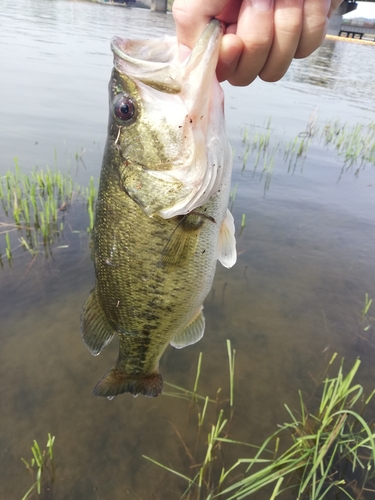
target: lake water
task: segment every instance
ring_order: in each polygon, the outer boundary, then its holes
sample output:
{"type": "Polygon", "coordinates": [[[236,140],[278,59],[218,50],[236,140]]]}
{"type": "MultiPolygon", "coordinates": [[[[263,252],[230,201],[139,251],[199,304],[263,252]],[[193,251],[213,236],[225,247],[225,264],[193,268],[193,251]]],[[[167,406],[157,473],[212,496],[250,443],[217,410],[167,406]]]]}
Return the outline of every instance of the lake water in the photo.
{"type": "MultiPolygon", "coordinates": [[[[347,125],[346,137],[355,137],[349,127],[370,124],[375,112],[375,47],[327,40],[309,59],[294,62],[286,76],[279,83],[269,84],[259,81],[243,89],[224,84],[228,132],[234,151],[234,162],[232,211],[236,222],[239,260],[230,271],[218,265],[213,290],[205,302],[206,332],[200,343],[180,351],[169,347],[162,359],[161,371],[166,382],[193,389],[199,352],[204,353],[198,393],[215,398],[220,387],[219,405],[227,409],[228,385],[227,338],[236,350],[234,415],[230,430],[231,438],[259,444],[288,418],[283,404],[298,410],[298,389],[309,398],[319,377],[334,351],[350,366],[358,356],[362,359],[358,380],[369,392],[375,387],[375,336],[374,305],[365,322],[360,321],[366,293],[375,300],[375,169],[371,162],[349,164],[323,137],[324,128],[347,125]],[[252,142],[269,136],[266,149],[258,154],[252,142]],[[299,157],[296,148],[309,145],[299,157]]],[[[0,250],[4,266],[0,273],[0,393],[0,499],[22,498],[32,482],[20,457],[30,460],[33,438],[44,446],[49,432],[56,437],[54,499],[177,499],[182,495],[187,484],[143,458],[143,454],[188,475],[193,444],[197,433],[196,412],[184,401],[165,394],[153,400],[125,395],[110,401],[92,396],[91,389],[117,358],[117,346],[115,341],[97,358],[91,357],[81,341],[79,329],[80,310],[94,282],[85,204],[78,200],[67,213],[64,233],[46,260],[41,254],[34,259],[27,252],[15,251],[11,268],[5,255],[5,233],[0,226],[0,250]]],[[[72,174],[76,182],[87,187],[91,176],[98,182],[107,124],[107,85],[112,65],[109,41],[114,34],[132,38],[155,37],[175,32],[172,16],[134,9],[67,0],[22,0],[14,2],[0,1],[0,34],[1,73],[0,86],[0,176],[12,169],[15,156],[24,172],[48,165],[72,174]]],[[[226,465],[246,451],[231,448],[225,452],[226,465]]],[[[207,416],[207,423],[216,421],[215,404],[207,416]]],[[[17,232],[11,232],[11,245],[19,246],[17,232]]],[[[10,222],[0,211],[0,222],[10,222]]]]}

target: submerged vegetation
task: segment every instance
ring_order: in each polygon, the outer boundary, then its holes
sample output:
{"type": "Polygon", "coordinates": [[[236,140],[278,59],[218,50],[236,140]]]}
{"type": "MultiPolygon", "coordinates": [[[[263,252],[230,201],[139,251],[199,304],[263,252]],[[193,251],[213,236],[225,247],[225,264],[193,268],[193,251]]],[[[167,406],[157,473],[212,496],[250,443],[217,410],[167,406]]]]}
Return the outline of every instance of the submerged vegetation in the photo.
{"type": "Polygon", "coordinates": [[[363,329],[365,332],[369,331],[372,327],[373,323],[375,323],[375,317],[370,315],[370,309],[372,305],[373,301],[374,300],[369,298],[368,293],[365,293],[365,298],[364,307],[361,312],[361,323],[366,326],[364,326],[363,329]]]}
{"type": "Polygon", "coordinates": [[[302,160],[302,164],[306,157],[312,138],[316,134],[315,124],[317,117],[314,111],[307,124],[306,130],[297,135],[295,138],[286,142],[282,140],[275,142],[272,136],[275,135],[271,123],[271,119],[268,120],[262,132],[257,131],[253,133],[253,127],[244,126],[242,143],[243,145],[242,164],[242,173],[246,168],[250,157],[252,160],[253,176],[256,174],[260,165],[262,166],[260,181],[265,176],[265,192],[269,189],[272,174],[275,163],[275,159],[278,155],[282,155],[281,161],[288,166],[288,172],[295,170],[298,162],[302,160]]]}
{"type": "Polygon", "coordinates": [[[179,471],[160,463],[152,457],[144,457],[183,480],[186,486],[181,492],[180,499],[210,500],[215,498],[229,500],[244,499],[265,488],[266,497],[272,500],[278,497],[314,500],[333,498],[342,498],[354,500],[365,498],[365,492],[375,493],[375,439],[374,424],[367,422],[366,411],[374,395],[375,389],[366,399],[362,386],[353,382],[361,362],[357,360],[345,376],[344,371],[344,361],[340,363],[337,375],[331,378],[327,375],[336,358],[336,353],[331,359],[312,398],[307,399],[299,392],[300,408],[298,412],[285,405],[288,421],[281,426],[259,446],[236,440],[234,420],[234,367],[235,353],[227,340],[229,360],[229,396],[223,400],[221,388],[214,397],[198,395],[197,390],[202,364],[202,353],[199,358],[196,378],[193,391],[189,391],[167,383],[173,391],[166,395],[186,399],[190,406],[188,427],[197,425],[196,438],[192,443],[179,434],[189,465],[185,471],[179,471]],[[227,465],[228,449],[236,450],[237,459],[227,465]]]}
{"type": "Polygon", "coordinates": [[[322,135],[326,145],[333,145],[340,156],[344,158],[345,167],[349,167],[356,165],[362,166],[367,163],[375,165],[375,122],[371,122],[367,125],[361,124],[356,124],[352,127],[347,124],[341,124],[337,120],[327,124],[323,129],[322,135]]]}
{"type": "Polygon", "coordinates": [[[55,477],[55,472],[53,448],[55,440],[55,437],[48,433],[48,438],[46,448],[42,451],[37,441],[35,439],[31,448],[33,456],[29,462],[22,458],[21,459],[26,466],[27,470],[31,473],[33,484],[31,487],[22,498],[22,500],[28,500],[36,496],[36,498],[52,498],[52,488],[55,477]]]}
{"type": "Polygon", "coordinates": [[[314,141],[318,143],[323,142],[325,147],[334,149],[343,161],[342,173],[356,166],[355,174],[358,175],[360,170],[368,164],[375,165],[375,122],[351,125],[334,120],[321,127],[317,126],[317,114],[314,110],[308,121],[305,129],[290,140],[278,139],[270,118],[261,129],[252,125],[245,126],[242,133],[242,153],[239,158],[242,164],[242,173],[251,165],[253,176],[258,175],[260,181],[264,181],[264,193],[269,189],[274,168],[275,162],[286,165],[288,173],[295,173],[297,166],[302,170],[309,150],[314,141]]]}
{"type": "Polygon", "coordinates": [[[89,224],[87,230],[92,231],[94,217],[93,212],[96,193],[93,178],[90,179],[89,187],[84,189],[73,182],[71,175],[57,170],[51,170],[48,166],[44,169],[35,169],[29,174],[23,174],[16,157],[14,171],[8,171],[0,180],[0,201],[4,216],[0,222],[0,265],[3,265],[4,257],[11,264],[15,250],[21,248],[27,251],[34,257],[40,252],[47,254],[51,252],[51,244],[58,240],[63,233],[65,224],[65,217],[74,199],[80,200],[86,203],[89,216],[89,224]]]}

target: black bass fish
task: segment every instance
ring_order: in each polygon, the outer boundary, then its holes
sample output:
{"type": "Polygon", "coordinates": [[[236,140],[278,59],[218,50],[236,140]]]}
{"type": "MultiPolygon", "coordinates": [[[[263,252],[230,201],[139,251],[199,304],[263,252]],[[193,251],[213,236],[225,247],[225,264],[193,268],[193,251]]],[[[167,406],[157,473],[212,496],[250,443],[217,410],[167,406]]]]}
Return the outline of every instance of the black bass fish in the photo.
{"type": "Polygon", "coordinates": [[[232,153],[226,135],[223,111],[223,93],[215,74],[222,31],[221,24],[214,19],[207,26],[191,53],[184,59],[181,55],[183,51],[174,37],[152,40],[135,40],[113,39],[114,67],[109,86],[109,100],[110,108],[108,134],[103,160],[93,233],[96,284],[82,310],[81,329],[84,342],[93,355],[98,355],[117,333],[119,337],[119,356],[115,365],[94,387],[94,394],[111,398],[125,392],[153,397],[162,393],[163,381],[158,369],[159,361],[168,344],[180,349],[196,342],[203,336],[205,324],[202,304],[212,286],[217,260],[229,268],[236,262],[236,255],[233,218],[227,208],[230,188],[232,153]]]}

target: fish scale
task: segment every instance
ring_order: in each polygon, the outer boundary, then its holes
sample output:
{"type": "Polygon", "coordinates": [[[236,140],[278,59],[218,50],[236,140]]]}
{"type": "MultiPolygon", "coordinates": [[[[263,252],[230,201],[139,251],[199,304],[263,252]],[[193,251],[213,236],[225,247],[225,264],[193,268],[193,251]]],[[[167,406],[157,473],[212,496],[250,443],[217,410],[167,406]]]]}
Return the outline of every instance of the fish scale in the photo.
{"type": "MultiPolygon", "coordinates": [[[[119,338],[119,355],[116,364],[95,386],[93,394],[111,398],[124,392],[154,397],[162,392],[163,380],[158,371],[159,360],[169,343],[178,348],[197,342],[204,333],[203,302],[211,288],[218,259],[229,268],[236,259],[233,219],[227,210],[231,170],[231,153],[223,124],[221,91],[210,91],[216,85],[215,66],[202,48],[203,44],[217,60],[221,31],[220,22],[211,21],[198,43],[199,53],[193,51],[188,61],[176,69],[171,61],[173,75],[181,75],[181,96],[174,89],[173,93],[163,92],[168,84],[155,80],[146,91],[141,75],[120,73],[122,66],[116,59],[129,57],[119,49],[114,51],[116,64],[110,83],[110,113],[107,142],[103,159],[93,233],[95,286],[83,308],[81,316],[81,330],[84,342],[92,354],[98,355],[116,333],[119,338]],[[192,102],[192,83],[189,79],[189,73],[196,75],[200,72],[205,74],[207,91],[217,99],[206,108],[215,110],[211,120],[219,119],[218,126],[203,124],[200,133],[181,131],[186,125],[189,110],[183,99],[184,87],[189,86],[189,103],[192,102]],[[188,173],[186,182],[178,178],[185,158],[191,160],[191,151],[196,151],[195,138],[199,136],[200,161],[192,165],[197,171],[188,173]],[[168,105],[164,116],[159,116],[167,97],[175,100],[180,116],[171,117],[168,105]],[[212,190],[208,195],[202,181],[207,173],[198,171],[203,167],[211,170],[209,186],[212,190]],[[202,134],[205,134],[206,162],[202,164],[202,134]],[[119,124],[119,116],[134,108],[134,114],[125,115],[127,122],[119,124]],[[188,207],[196,199],[207,200],[201,205],[188,207]],[[211,158],[222,157],[220,166],[213,163],[211,158]],[[175,157],[175,151],[188,151],[181,156],[175,157]],[[116,102],[124,103],[118,112],[116,102]],[[215,175],[220,179],[215,188],[215,175]],[[147,93],[153,92],[154,102],[147,93]]],[[[147,60],[142,60],[132,69],[141,73],[142,64],[147,66],[147,60]]],[[[158,75],[165,79],[167,69],[158,75]]],[[[127,43],[116,40],[123,47],[127,43]]],[[[150,84],[150,73],[146,73],[150,84]]]]}

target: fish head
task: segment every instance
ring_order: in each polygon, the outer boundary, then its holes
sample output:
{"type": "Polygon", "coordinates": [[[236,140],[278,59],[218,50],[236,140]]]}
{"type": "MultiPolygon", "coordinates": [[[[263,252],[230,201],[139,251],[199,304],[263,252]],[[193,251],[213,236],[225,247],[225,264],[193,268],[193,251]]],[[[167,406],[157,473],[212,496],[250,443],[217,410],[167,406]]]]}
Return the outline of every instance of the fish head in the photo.
{"type": "Polygon", "coordinates": [[[175,37],[166,37],[154,40],[128,40],[116,37],[111,41],[114,55],[114,67],[109,87],[110,103],[109,136],[109,147],[114,149],[123,188],[148,216],[158,215],[164,218],[185,214],[208,201],[221,185],[224,170],[231,162],[231,150],[226,136],[223,105],[223,93],[216,77],[216,68],[223,28],[218,20],[211,20],[192,51],[179,45],[175,37]]]}

